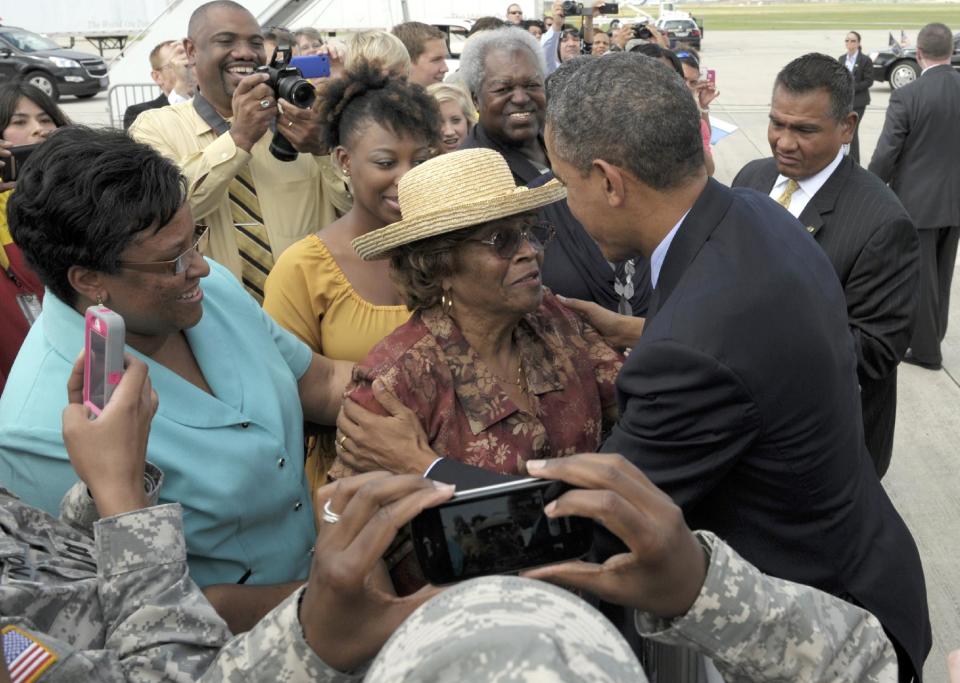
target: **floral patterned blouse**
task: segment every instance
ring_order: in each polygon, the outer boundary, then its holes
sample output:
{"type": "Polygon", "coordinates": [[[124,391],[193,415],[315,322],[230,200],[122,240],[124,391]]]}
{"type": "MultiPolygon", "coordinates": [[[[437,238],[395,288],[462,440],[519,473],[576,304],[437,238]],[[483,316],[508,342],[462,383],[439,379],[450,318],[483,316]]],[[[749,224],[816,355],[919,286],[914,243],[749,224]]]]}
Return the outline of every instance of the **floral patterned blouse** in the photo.
{"type": "MultiPolygon", "coordinates": [[[[470,346],[453,320],[437,307],[420,311],[373,348],[365,360],[355,367],[348,396],[367,409],[384,414],[372,391],[371,382],[377,377],[418,415],[433,448],[438,455],[505,474],[521,474],[521,464],[528,459],[558,457],[597,450],[605,433],[615,423],[618,413],[614,382],[624,358],[603,341],[598,332],[561,304],[555,295],[547,291],[539,308],[523,318],[514,333],[521,357],[532,413],[520,408],[504,392],[498,380],[470,346]]],[[[339,462],[331,473],[339,477],[352,473],[339,462]]]]}

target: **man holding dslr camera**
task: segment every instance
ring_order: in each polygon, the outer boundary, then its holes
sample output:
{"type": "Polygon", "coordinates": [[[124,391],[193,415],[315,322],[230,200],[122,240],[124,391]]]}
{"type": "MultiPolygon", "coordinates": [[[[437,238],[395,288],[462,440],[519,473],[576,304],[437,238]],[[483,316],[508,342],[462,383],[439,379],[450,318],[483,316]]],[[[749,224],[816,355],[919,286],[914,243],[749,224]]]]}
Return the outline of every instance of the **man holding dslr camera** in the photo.
{"type": "Polygon", "coordinates": [[[200,6],[191,16],[185,45],[190,62],[195,64],[199,91],[193,101],[144,113],[129,130],[132,136],[177,162],[188,180],[188,202],[196,220],[209,226],[210,244],[207,255],[229,268],[257,300],[262,302],[263,284],[277,257],[293,242],[331,222],[336,217],[321,172],[320,119],[312,107],[302,108],[276,95],[268,74],[256,71],[267,62],[261,30],[252,14],[232,0],[215,0],[200,6]],[[282,161],[270,149],[273,140],[290,142],[292,161],[282,161]]]}

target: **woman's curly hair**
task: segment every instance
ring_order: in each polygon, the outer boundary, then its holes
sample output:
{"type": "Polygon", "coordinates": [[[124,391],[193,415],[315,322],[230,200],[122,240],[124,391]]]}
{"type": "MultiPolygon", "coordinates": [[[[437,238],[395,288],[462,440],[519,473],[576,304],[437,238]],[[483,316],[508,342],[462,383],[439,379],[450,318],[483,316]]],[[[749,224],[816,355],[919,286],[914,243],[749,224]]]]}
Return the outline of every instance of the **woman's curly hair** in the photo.
{"type": "Polygon", "coordinates": [[[437,103],[421,86],[384,75],[376,64],[362,63],[352,71],[330,83],[323,95],[319,110],[326,125],[325,142],[328,150],[343,145],[370,119],[398,134],[426,140],[431,147],[439,147],[441,120],[437,103]]]}
{"type": "Polygon", "coordinates": [[[458,248],[483,226],[471,226],[462,229],[398,246],[390,252],[390,272],[391,278],[403,297],[408,309],[412,311],[430,308],[441,303],[443,292],[442,279],[458,274],[461,266],[458,257],[458,248]]]}

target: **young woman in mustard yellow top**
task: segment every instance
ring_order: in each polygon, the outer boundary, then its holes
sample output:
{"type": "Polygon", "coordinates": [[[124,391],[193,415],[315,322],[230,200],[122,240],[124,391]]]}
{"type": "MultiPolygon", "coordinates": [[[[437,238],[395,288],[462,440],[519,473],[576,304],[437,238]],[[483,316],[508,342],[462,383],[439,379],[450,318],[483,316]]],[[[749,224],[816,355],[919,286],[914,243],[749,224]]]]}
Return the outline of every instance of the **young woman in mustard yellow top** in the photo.
{"type": "MultiPolygon", "coordinates": [[[[335,162],[352,184],[353,206],[342,218],[288,248],[279,258],[266,282],[264,308],[278,323],[302,339],[316,351],[332,359],[361,361],[372,347],[411,316],[389,277],[388,261],[362,261],[351,246],[352,239],[401,219],[398,200],[398,181],[406,171],[432,157],[439,143],[440,118],[436,103],[421,87],[385,76],[374,66],[363,67],[329,84],[320,107],[328,126],[327,141],[335,162]]],[[[319,453],[310,472],[312,481],[319,484],[335,454],[332,431],[320,435],[319,453]]]]}

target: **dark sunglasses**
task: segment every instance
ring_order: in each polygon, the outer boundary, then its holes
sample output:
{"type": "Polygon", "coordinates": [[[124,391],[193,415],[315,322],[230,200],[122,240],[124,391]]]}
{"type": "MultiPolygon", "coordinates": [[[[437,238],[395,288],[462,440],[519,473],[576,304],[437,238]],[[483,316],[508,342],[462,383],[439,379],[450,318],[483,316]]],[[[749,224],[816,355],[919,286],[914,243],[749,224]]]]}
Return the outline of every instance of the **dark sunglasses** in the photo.
{"type": "Polygon", "coordinates": [[[469,240],[491,246],[499,257],[506,260],[514,258],[524,239],[537,251],[543,251],[555,234],[553,226],[545,221],[534,221],[515,228],[504,228],[495,232],[485,239],[473,239],[469,240]]]}

